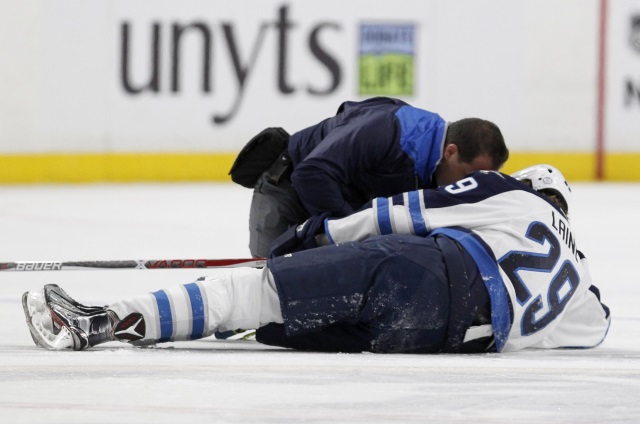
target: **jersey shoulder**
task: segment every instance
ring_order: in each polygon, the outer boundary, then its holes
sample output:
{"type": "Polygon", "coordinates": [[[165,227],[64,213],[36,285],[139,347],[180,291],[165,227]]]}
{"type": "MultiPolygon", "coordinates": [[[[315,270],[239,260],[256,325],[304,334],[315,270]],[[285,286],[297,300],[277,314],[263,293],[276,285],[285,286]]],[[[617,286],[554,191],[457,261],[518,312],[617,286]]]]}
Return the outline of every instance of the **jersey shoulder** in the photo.
{"type": "Polygon", "coordinates": [[[478,202],[503,193],[514,191],[522,191],[536,193],[526,185],[505,174],[494,171],[476,171],[469,174],[464,178],[452,184],[445,186],[440,186],[435,191],[441,195],[457,197],[462,199],[466,202],[478,202]]]}
{"type": "Polygon", "coordinates": [[[563,215],[565,215],[559,205],[547,196],[535,190],[528,184],[514,178],[509,175],[494,171],[476,171],[468,175],[480,182],[478,184],[483,186],[482,190],[493,192],[496,194],[516,190],[528,193],[543,200],[563,215]]]}

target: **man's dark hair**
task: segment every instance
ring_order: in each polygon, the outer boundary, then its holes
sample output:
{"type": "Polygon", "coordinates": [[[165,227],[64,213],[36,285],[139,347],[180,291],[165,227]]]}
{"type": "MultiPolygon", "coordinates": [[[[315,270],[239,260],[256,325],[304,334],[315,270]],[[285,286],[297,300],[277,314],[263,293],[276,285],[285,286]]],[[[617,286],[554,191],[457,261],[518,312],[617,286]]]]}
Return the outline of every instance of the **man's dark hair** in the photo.
{"type": "Polygon", "coordinates": [[[483,154],[487,154],[491,157],[494,167],[497,169],[501,168],[508,158],[509,152],[506,146],[504,139],[498,126],[489,121],[477,118],[465,118],[449,124],[445,141],[445,144],[455,144],[458,148],[458,152],[462,161],[469,163],[478,156],[483,154]]]}

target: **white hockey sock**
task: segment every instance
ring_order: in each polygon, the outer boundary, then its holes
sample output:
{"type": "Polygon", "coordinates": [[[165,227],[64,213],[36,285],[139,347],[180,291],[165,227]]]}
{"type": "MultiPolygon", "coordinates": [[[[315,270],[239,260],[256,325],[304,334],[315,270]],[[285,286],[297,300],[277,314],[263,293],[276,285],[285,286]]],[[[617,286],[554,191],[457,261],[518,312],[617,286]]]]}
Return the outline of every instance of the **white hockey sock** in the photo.
{"type": "Polygon", "coordinates": [[[108,308],[115,312],[121,319],[132,313],[140,313],[144,318],[146,328],[144,337],[139,342],[143,344],[159,341],[188,340],[210,336],[217,330],[221,331],[258,328],[269,323],[283,323],[279,300],[273,277],[268,269],[238,268],[219,270],[210,276],[202,278],[192,283],[172,287],[111,304],[108,308]]]}

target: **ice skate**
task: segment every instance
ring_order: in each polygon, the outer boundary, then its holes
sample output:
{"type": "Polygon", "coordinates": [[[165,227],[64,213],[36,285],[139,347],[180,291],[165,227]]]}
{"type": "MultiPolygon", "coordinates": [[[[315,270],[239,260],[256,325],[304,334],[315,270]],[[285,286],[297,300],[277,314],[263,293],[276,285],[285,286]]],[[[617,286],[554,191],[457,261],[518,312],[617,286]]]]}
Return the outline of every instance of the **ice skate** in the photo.
{"type": "Polygon", "coordinates": [[[132,314],[125,319],[121,321],[116,314],[105,307],[86,306],[77,302],[58,286],[54,284],[48,284],[41,291],[24,293],[22,300],[27,324],[34,341],[38,346],[51,350],[61,350],[65,349],[82,350],[95,345],[115,340],[131,341],[141,339],[144,335],[144,320],[140,314],[132,314]]]}

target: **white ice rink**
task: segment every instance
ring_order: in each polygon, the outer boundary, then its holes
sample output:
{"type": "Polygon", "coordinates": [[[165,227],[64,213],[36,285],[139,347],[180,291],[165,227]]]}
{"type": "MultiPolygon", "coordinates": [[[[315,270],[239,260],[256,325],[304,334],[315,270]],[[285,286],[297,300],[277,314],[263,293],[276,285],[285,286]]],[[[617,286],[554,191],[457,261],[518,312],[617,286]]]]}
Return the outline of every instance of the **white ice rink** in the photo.
{"type": "MultiPolygon", "coordinates": [[[[608,184],[574,184],[575,201],[571,219],[580,249],[588,256],[594,279],[612,313],[613,324],[605,344],[590,350],[525,351],[507,354],[456,355],[402,355],[305,353],[273,348],[246,341],[231,342],[210,340],[164,344],[152,349],[139,349],[115,342],[83,352],[50,352],[34,347],[26,327],[20,302],[21,293],[55,281],[82,303],[101,304],[175,284],[189,282],[207,271],[187,270],[32,272],[0,272],[0,421],[4,423],[95,423],[322,422],[597,423],[640,423],[640,251],[638,247],[640,212],[640,185],[608,184]]],[[[159,185],[0,186],[0,261],[23,260],[72,260],[248,257],[246,221],[251,191],[229,184],[171,184],[159,185]]]]}

